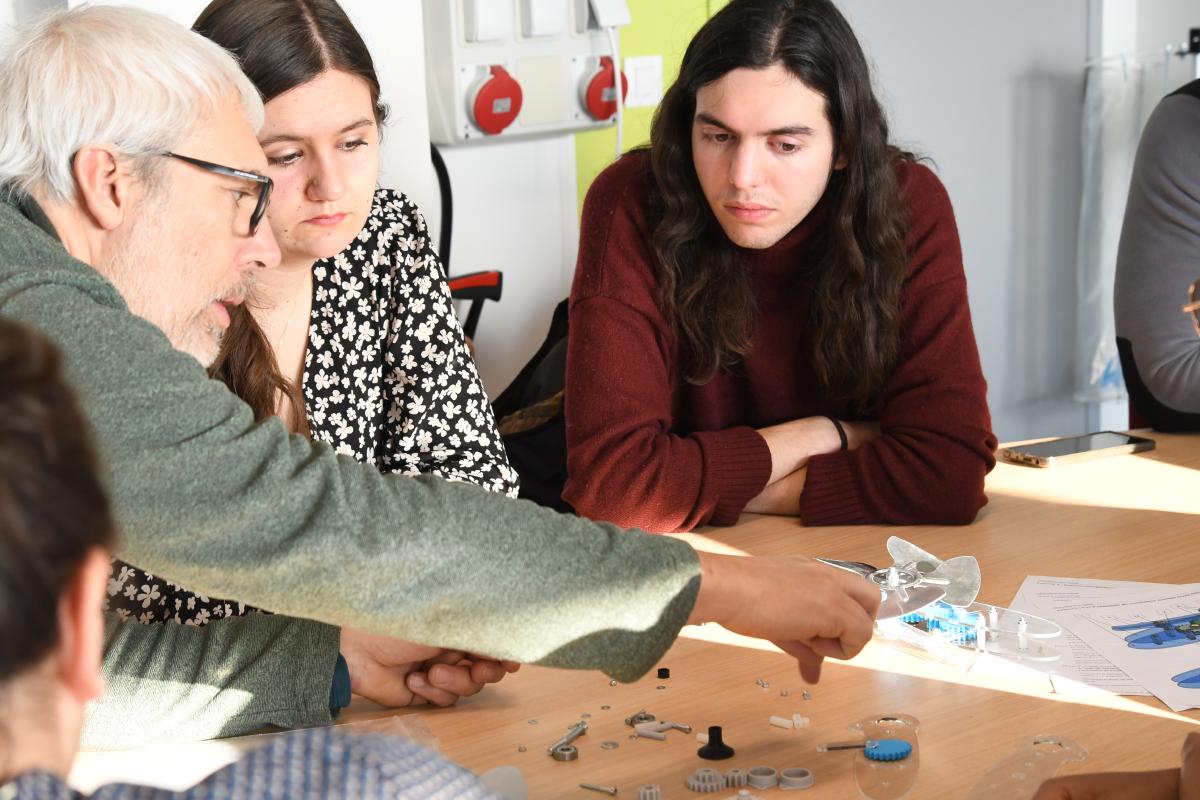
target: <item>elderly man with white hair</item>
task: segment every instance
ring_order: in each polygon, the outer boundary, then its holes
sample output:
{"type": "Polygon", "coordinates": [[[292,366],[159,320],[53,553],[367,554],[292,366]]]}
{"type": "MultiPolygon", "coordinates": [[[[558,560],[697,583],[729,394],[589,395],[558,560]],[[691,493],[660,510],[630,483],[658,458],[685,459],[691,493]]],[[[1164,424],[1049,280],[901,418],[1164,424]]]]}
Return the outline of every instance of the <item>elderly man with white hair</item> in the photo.
{"type": "Polygon", "coordinates": [[[263,116],[260,100],[225,51],[161,17],[131,9],[87,7],[51,15],[19,33],[0,68],[0,317],[36,326],[61,349],[108,469],[121,558],[194,590],[274,611],[195,628],[110,621],[105,658],[109,695],[90,711],[87,744],[120,747],[165,737],[232,735],[270,724],[293,727],[325,724],[352,690],[395,706],[415,701],[409,674],[438,663],[449,695],[471,694],[522,662],[603,672],[630,681],[654,666],[686,622],[716,621],[737,632],[774,640],[816,681],[824,656],[849,658],[869,640],[879,592],[857,576],[800,557],[751,559],[697,553],[685,542],[567,516],[430,476],[387,476],[287,431],[277,418],[255,424],[247,406],[205,372],[228,322],[227,306],[241,301],[254,271],[279,259],[269,225],[260,224],[271,187],[255,131],[263,116]]]}

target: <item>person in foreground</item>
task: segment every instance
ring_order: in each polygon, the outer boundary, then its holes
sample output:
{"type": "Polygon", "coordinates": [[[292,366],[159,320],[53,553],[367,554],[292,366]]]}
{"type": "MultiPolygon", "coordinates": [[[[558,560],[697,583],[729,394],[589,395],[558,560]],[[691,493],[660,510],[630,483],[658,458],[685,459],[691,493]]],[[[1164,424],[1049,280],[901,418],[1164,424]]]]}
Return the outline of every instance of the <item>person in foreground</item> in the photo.
{"type": "MultiPolygon", "coordinates": [[[[104,686],[99,670],[104,633],[101,609],[108,572],[108,550],[114,539],[114,525],[90,436],[74,396],[63,380],[58,353],[41,335],[0,318],[0,635],[6,644],[0,651],[0,796],[9,800],[71,800],[82,797],[64,784],[77,748],[85,703],[101,694],[104,686]]],[[[357,737],[327,729],[314,729],[276,738],[184,793],[129,786],[106,786],[91,796],[93,800],[199,798],[218,800],[285,798],[494,798],[473,774],[411,741],[386,736],[357,737]]]]}
{"type": "Polygon", "coordinates": [[[156,738],[231,736],[265,726],[317,726],[331,721],[339,652],[354,692],[390,705],[413,700],[407,678],[432,656],[413,657],[413,642],[448,655],[443,674],[467,691],[502,675],[509,661],[605,672],[622,681],[634,680],[658,662],[685,623],[716,622],[736,632],[775,641],[814,682],[825,657],[852,658],[869,640],[880,593],[859,576],[800,557],[744,558],[695,552],[686,542],[592,522],[433,476],[387,475],[288,431],[277,417],[256,422],[248,405],[204,372],[254,273],[279,262],[279,249],[263,217],[272,187],[255,133],[263,119],[262,102],[228,52],[149,11],[108,6],[83,6],[47,15],[20,32],[0,68],[0,316],[37,327],[60,348],[105,463],[117,530],[116,556],[206,596],[218,596],[277,613],[231,618],[213,626],[143,625],[108,618],[104,666],[110,692],[88,708],[87,746],[129,746],[156,738]],[[464,666],[457,654],[480,654],[464,666]]]}
{"type": "Polygon", "coordinates": [[[1200,800],[1200,733],[1188,733],[1183,744],[1180,768],[1138,772],[1112,773],[1098,773],[1058,777],[1045,781],[1032,800],[1123,800],[1130,797],[1139,800],[1200,800]]]}
{"type": "Polygon", "coordinates": [[[950,200],[935,174],[892,145],[864,55],[846,20],[829,0],[732,0],[691,40],[678,77],[655,114],[649,147],[626,155],[597,178],[584,203],[578,264],[571,293],[565,400],[568,480],[562,498],[582,515],[660,532],[734,523],[743,511],[798,515],[806,525],[881,523],[970,523],[986,501],[983,478],[995,464],[985,385],[971,324],[961,250],[950,200]]]}

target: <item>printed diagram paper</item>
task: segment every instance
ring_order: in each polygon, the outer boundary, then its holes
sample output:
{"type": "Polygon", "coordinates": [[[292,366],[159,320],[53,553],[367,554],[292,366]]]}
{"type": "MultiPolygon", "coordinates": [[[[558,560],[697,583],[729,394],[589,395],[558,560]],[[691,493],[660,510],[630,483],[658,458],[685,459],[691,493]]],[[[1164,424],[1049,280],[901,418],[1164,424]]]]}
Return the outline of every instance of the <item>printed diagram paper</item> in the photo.
{"type": "Polygon", "coordinates": [[[1093,598],[1073,610],[1077,619],[1071,626],[1072,631],[1103,656],[1158,697],[1175,712],[1200,707],[1200,590],[1193,584],[1155,593],[1151,598],[1142,593],[1118,599],[1101,600],[1093,598]]]}
{"type": "Polygon", "coordinates": [[[1123,597],[1133,592],[1173,590],[1178,587],[1163,584],[1040,576],[1028,576],[1011,602],[1011,608],[1054,621],[1063,628],[1063,635],[1054,641],[1054,646],[1061,654],[1060,661],[1042,664],[1032,663],[1027,666],[1047,672],[1056,693],[1072,695],[1087,691],[1085,687],[1120,695],[1149,696],[1150,692],[1073,633],[1069,626],[1076,622],[1074,613],[1060,611],[1064,606],[1074,609],[1101,601],[1096,598],[1123,597]]]}

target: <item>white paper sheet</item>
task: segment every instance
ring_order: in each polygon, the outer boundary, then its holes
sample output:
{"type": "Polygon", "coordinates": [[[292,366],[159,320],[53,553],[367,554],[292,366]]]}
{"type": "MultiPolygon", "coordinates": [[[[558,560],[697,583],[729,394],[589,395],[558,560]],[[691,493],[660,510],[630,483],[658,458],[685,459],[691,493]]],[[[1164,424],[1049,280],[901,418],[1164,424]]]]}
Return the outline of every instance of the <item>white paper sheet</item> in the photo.
{"type": "Polygon", "coordinates": [[[1164,584],[1039,576],[1028,576],[1011,602],[1011,608],[1049,619],[1063,627],[1063,635],[1051,643],[1063,654],[1059,661],[1045,664],[1029,663],[1030,667],[1050,673],[1052,686],[1057,693],[1073,695],[1080,693],[1082,686],[1121,695],[1148,696],[1152,693],[1099,653],[1093,647],[1073,633],[1070,627],[1076,620],[1076,611],[1064,612],[1063,607],[1077,609],[1099,599],[1125,595],[1139,591],[1155,591],[1167,588],[1164,584]]]}
{"type": "Polygon", "coordinates": [[[1200,685],[1193,687],[1181,684],[1194,683],[1200,675],[1200,636],[1171,633],[1159,624],[1177,618],[1174,623],[1186,625],[1194,618],[1200,618],[1200,586],[1192,584],[1150,593],[1144,592],[1104,601],[1095,599],[1074,609],[1064,608],[1064,612],[1076,611],[1076,621],[1071,624],[1071,630],[1100,654],[1148,689],[1175,712],[1200,707],[1200,685]],[[1142,627],[1130,630],[1113,630],[1117,626],[1137,625],[1142,627]]]}

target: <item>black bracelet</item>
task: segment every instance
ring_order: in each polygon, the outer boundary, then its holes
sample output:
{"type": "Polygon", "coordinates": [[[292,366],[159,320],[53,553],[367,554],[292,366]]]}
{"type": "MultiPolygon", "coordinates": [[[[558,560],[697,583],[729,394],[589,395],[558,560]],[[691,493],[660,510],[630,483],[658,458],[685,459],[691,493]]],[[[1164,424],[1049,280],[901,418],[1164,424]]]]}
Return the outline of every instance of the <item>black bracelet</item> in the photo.
{"type": "Polygon", "coordinates": [[[841,447],[839,448],[843,451],[848,450],[848,439],[842,423],[832,416],[828,416],[825,418],[829,419],[834,426],[839,436],[841,447]]]}

